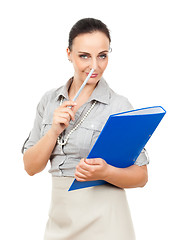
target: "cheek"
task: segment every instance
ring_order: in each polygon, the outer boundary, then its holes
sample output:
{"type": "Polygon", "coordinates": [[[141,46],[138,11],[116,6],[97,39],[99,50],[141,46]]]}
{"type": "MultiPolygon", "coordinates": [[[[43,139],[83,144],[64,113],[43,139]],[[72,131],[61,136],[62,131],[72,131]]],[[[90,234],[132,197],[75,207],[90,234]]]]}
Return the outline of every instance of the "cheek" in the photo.
{"type": "Polygon", "coordinates": [[[108,64],[108,58],[107,60],[101,63],[101,68],[102,72],[104,72],[108,64]]]}
{"type": "Polygon", "coordinates": [[[75,60],[74,62],[73,60],[74,69],[75,67],[76,71],[83,71],[87,66],[88,65],[84,63],[80,60],[75,60]]]}

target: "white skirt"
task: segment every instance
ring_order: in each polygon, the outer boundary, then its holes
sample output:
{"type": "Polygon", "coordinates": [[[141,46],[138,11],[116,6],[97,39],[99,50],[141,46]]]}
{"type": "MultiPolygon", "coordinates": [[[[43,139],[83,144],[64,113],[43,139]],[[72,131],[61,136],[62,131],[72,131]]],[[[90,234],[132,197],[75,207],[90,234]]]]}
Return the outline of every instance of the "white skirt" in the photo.
{"type": "Polygon", "coordinates": [[[68,190],[74,178],[70,177],[52,177],[52,195],[51,204],[49,212],[49,218],[46,226],[44,240],[111,240],[134,240],[135,236],[133,226],[127,201],[125,191],[109,184],[76,190],[68,192],[68,190]]]}

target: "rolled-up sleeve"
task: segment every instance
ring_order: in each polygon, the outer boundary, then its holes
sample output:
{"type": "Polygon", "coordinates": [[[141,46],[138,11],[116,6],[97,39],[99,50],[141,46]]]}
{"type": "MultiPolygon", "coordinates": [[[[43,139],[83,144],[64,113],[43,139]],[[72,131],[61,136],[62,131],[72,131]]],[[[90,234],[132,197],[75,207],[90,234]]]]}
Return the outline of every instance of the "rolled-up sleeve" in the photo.
{"type": "Polygon", "coordinates": [[[146,149],[144,148],[141,152],[137,159],[136,160],[134,164],[136,165],[141,166],[149,164],[149,157],[146,149]]]}
{"type": "Polygon", "coordinates": [[[42,122],[43,117],[44,109],[46,94],[44,94],[39,103],[37,106],[36,110],[36,114],[33,127],[28,137],[25,141],[21,150],[22,153],[24,154],[26,150],[35,145],[40,139],[40,137],[42,122]]]}

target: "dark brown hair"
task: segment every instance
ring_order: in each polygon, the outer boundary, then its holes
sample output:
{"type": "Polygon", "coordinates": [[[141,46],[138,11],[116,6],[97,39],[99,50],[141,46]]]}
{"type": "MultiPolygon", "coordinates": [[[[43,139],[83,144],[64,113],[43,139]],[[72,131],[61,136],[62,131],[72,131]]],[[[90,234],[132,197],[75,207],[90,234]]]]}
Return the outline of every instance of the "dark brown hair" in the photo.
{"type": "Polygon", "coordinates": [[[91,18],[84,18],[75,23],[71,29],[69,33],[69,44],[68,46],[71,52],[72,48],[73,40],[79,35],[85,33],[91,33],[97,31],[103,32],[108,38],[110,43],[111,41],[110,32],[106,25],[101,21],[97,19],[91,18]]]}

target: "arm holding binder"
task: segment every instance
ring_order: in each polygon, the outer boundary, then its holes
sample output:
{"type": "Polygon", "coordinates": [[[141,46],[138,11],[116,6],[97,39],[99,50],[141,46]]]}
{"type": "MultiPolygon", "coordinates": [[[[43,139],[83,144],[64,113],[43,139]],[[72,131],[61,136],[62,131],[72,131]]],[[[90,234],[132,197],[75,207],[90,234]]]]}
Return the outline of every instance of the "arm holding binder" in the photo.
{"type": "Polygon", "coordinates": [[[147,167],[145,166],[141,166],[133,165],[129,167],[125,168],[121,168],[113,167],[113,166],[106,163],[106,161],[100,158],[95,158],[93,159],[81,159],[80,163],[78,164],[75,176],[78,181],[93,181],[101,179],[118,187],[123,188],[127,188],[142,187],[146,184],[148,179],[147,172],[147,167]]]}
{"type": "MultiPolygon", "coordinates": [[[[137,166],[132,166],[155,130],[158,125],[162,119],[166,112],[162,107],[151,107],[149,108],[139,109],[117,114],[110,115],[110,116],[97,140],[87,158],[90,159],[96,158],[105,159],[106,163],[114,167],[119,168],[126,168],[131,166],[135,169],[137,166]],[[111,141],[108,140],[111,139],[111,141]]],[[[69,190],[74,190],[80,188],[99,185],[106,183],[105,181],[101,180],[95,181],[79,182],[75,180],[69,190]]],[[[83,171],[88,174],[88,164],[84,162],[83,171]]],[[[125,169],[123,172],[125,173],[125,169]]]]}

